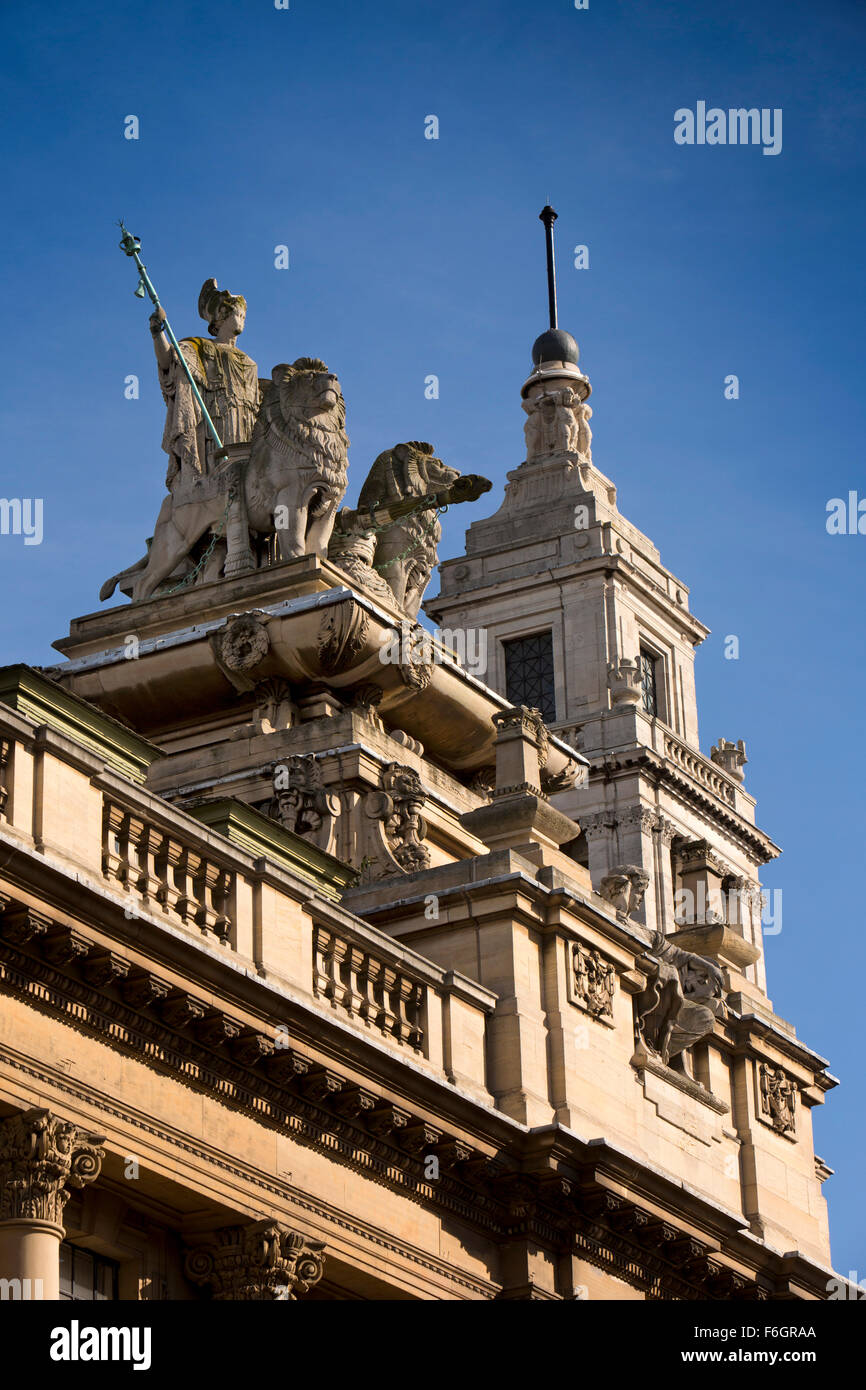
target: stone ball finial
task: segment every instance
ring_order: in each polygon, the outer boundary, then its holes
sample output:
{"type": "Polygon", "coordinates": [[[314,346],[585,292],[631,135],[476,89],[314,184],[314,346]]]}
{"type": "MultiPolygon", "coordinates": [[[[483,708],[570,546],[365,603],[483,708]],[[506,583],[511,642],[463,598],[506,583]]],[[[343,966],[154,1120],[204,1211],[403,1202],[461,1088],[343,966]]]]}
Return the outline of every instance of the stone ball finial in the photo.
{"type": "Polygon", "coordinates": [[[579,358],[578,344],[571,334],[561,329],[549,329],[539,336],[533,345],[532,356],[533,365],[537,367],[543,363],[552,361],[565,362],[577,365],[579,358]]]}

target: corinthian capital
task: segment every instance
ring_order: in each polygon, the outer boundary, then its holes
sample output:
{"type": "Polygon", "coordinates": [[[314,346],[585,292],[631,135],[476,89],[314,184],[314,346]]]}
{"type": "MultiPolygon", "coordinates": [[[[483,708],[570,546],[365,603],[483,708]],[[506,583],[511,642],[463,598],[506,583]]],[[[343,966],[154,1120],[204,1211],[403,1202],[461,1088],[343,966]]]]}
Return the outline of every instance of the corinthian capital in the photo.
{"type": "Polygon", "coordinates": [[[46,1109],[35,1108],[0,1121],[0,1220],[39,1219],[61,1225],[64,1208],[72,1188],[79,1188],[98,1177],[102,1165],[104,1136],[83,1131],[74,1124],[59,1118],[46,1109]]]}
{"type": "Polygon", "coordinates": [[[217,1230],[211,1241],[189,1251],[185,1261],[187,1275],[193,1282],[210,1285],[215,1301],[296,1301],[299,1292],[304,1293],[322,1278],[324,1262],[324,1243],[312,1240],[274,1221],[261,1221],[217,1230]]]}

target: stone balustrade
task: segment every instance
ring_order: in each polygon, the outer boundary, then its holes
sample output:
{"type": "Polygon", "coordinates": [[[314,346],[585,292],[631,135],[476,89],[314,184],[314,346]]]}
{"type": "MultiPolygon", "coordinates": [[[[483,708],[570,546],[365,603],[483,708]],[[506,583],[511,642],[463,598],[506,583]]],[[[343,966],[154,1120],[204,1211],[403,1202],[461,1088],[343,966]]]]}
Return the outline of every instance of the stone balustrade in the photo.
{"type": "Polygon", "coordinates": [[[231,869],[203,851],[201,844],[163,830],[106,796],[103,806],[103,875],[140,897],[143,906],[148,904],[184,925],[195,925],[204,933],[210,932],[222,941],[227,940],[231,931],[235,876],[231,869]]]}
{"type": "MultiPolygon", "coordinates": [[[[76,746],[61,732],[0,705],[1,772],[5,798],[0,798],[0,867],[15,854],[34,858],[74,889],[82,927],[64,926],[71,945],[64,959],[106,958],[105,937],[117,978],[125,979],[143,940],[157,948],[161,924],[195,946],[211,947],[250,979],[265,980],[359,1032],[376,1044],[409,1056],[440,1076],[487,1101],[486,1032],[496,999],[489,990],[421,956],[340,906],[340,897],[354,876],[350,868],[242,802],[229,799],[185,810],[171,805],[106,764],[97,751],[76,746]],[[104,936],[98,947],[84,933],[95,928],[104,936]]],[[[56,964],[60,954],[49,917],[41,913],[32,937],[56,964]]],[[[155,982],[153,998],[163,998],[176,984],[155,982]]],[[[189,996],[188,1016],[210,1006],[189,996]]]]}
{"type": "Polygon", "coordinates": [[[316,997],[326,999],[333,1008],[340,1010],[390,1039],[394,1039],[418,1052],[424,1052],[427,1003],[427,986],[418,978],[383,958],[381,952],[374,954],[360,937],[353,939],[347,934],[317,926],[314,930],[313,990],[316,997]]]}
{"type": "Polygon", "coordinates": [[[700,754],[691,749],[687,745],[670,733],[665,733],[663,747],[665,756],[678,767],[702,786],[729,806],[734,807],[736,800],[735,787],[731,779],[723,773],[710,761],[700,754]]]}

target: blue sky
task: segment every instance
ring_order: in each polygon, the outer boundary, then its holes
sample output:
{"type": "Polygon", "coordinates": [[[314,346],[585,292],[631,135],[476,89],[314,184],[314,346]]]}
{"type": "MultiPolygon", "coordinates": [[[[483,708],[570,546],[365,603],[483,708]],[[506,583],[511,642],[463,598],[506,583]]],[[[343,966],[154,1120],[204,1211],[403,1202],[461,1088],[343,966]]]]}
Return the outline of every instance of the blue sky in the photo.
{"type": "MultiPolygon", "coordinates": [[[[347,402],[352,502],[376,453],[402,438],[430,439],[447,462],[502,482],[524,455],[519,394],[534,337],[547,325],[540,206],[557,207],[560,322],[577,336],[593,389],[594,460],[618,485],[621,510],[659,545],[664,562],[691,587],[692,610],[713,629],[697,661],[703,751],[720,736],[746,739],[760,823],[786,850],[764,881],[783,892],[783,931],[766,945],[771,998],[845,1082],[816,1116],[816,1149],[838,1173],[829,1183],[835,1266],[866,1279],[866,1214],[860,1188],[866,1088],[859,1052],[862,985],[863,590],[866,537],[826,534],[827,499],[866,489],[863,463],[864,143],[866,12],[859,0],[698,3],[692,0],[594,0],[581,12],[568,0],[350,4],[293,0],[287,12],[264,0],[150,3],[139,7],[80,1],[5,9],[3,45],[5,331],[0,349],[4,446],[0,495],[44,498],[44,543],[0,535],[4,659],[48,663],[72,616],[96,610],[101,580],[140,555],[163,493],[162,412],[146,318],[130,264],[117,248],[119,216],[142,238],[144,258],[179,335],[197,333],[196,296],[207,275],[250,302],[244,345],[263,373],[302,354],[322,356],[340,376],[347,402]],[[783,109],[783,152],[773,158],[755,147],[675,145],[674,110],[706,104],[783,109]],[[591,268],[573,270],[569,249],[587,244],[591,268]],[[140,376],[140,400],[124,400],[124,377],[140,376]],[[274,269],[274,246],[289,246],[290,270],[274,269]],[[426,115],[439,116],[439,141],[423,139],[426,115]],[[739,660],[723,658],[726,635],[740,637],[739,660]],[[139,118],[140,139],[124,140],[124,117],[139,118]],[[724,378],[737,374],[741,398],[725,400],[724,378]],[[439,376],[439,400],[424,399],[424,378],[439,376]]],[[[465,525],[494,508],[490,497],[447,515],[443,555],[461,553],[465,525]]]]}

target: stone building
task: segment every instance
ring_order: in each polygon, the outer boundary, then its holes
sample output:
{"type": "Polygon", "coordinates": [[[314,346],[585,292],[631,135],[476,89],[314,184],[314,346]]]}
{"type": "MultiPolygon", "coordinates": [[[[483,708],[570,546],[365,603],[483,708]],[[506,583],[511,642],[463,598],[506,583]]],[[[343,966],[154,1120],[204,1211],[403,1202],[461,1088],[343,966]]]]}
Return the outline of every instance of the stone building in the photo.
{"type": "MultiPolygon", "coordinates": [[[[415,618],[436,561],[437,506],[481,495],[484,479],[461,478],[418,441],[387,448],[373,463],[356,510],[338,509],[346,486],[345,412],[338,381],[318,359],[301,358],[261,379],[252,434],[230,402],[241,301],[206,281],[202,294],[213,342],[188,380],[151,321],[170,421],[164,445],[175,465],[147,555],[112,580],[134,600],[73,620],[59,666],[0,670],[0,1274],[12,1296],[89,1299],[824,1299],[831,1273],[822,1161],[814,1156],[811,1114],[835,1080],[766,997],[759,871],[779,850],[755,824],[742,743],[720,739],[707,758],[698,745],[693,653],[707,631],[689,611],[687,590],[617,507],[615,486],[592,462],[588,383],[571,336],[553,328],[536,342],[524,392],[527,451],[494,515],[469,527],[465,555],[440,566],[441,592],[425,609],[443,631],[432,637],[415,618]],[[202,406],[234,429],[228,445],[204,447],[202,406]],[[486,650],[483,681],[465,656],[486,650]]],[[[242,353],[247,405],[256,364],[242,353]]]]}

